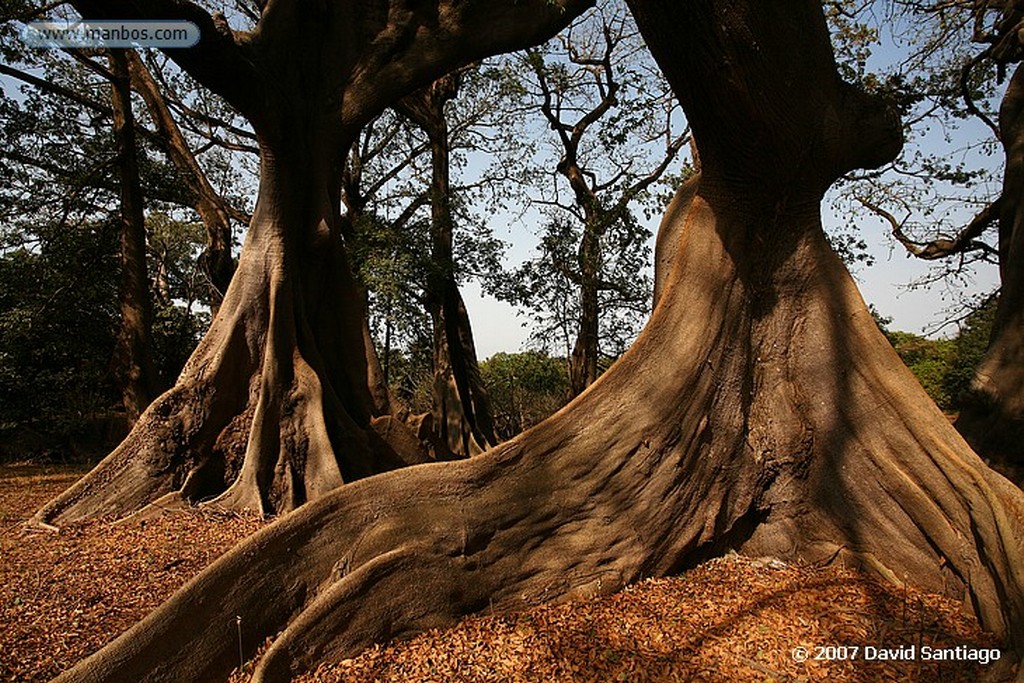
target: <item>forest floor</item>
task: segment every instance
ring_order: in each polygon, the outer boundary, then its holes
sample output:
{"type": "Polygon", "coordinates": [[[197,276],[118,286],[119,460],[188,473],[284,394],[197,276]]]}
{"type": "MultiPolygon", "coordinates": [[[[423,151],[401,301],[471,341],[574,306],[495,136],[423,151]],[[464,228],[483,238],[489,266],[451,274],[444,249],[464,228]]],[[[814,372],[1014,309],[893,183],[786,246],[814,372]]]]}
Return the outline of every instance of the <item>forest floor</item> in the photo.
{"type": "MultiPolygon", "coordinates": [[[[1004,680],[1010,677],[1007,653],[995,662],[927,660],[938,649],[950,657],[976,656],[998,646],[955,601],[876,581],[842,567],[812,568],[732,555],[705,563],[679,577],[647,580],[614,596],[541,606],[519,614],[472,617],[450,630],[424,633],[412,640],[375,647],[354,659],[322,668],[301,681],[386,682],[518,682],[825,681],[945,681],[1004,680]],[[898,657],[898,661],[882,660],[883,649],[898,657]]],[[[59,533],[24,530],[23,521],[83,473],[75,468],[21,464],[0,467],[0,681],[44,682],[117,635],[229,547],[264,524],[260,519],[200,512],[182,512],[134,523],[91,522],[63,528],[59,533]]]]}

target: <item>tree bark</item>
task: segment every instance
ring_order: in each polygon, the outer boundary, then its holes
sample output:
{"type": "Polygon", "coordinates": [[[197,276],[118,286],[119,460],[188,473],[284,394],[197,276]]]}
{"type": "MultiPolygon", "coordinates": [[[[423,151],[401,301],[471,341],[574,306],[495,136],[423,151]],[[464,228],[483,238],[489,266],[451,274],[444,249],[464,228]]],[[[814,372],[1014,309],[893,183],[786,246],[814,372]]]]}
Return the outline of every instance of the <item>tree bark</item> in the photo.
{"type": "Polygon", "coordinates": [[[468,457],[481,453],[499,442],[493,427],[489,400],[479,369],[470,319],[456,281],[453,249],[454,235],[454,217],[451,202],[450,159],[450,141],[445,109],[446,103],[457,96],[461,78],[457,72],[445,76],[400,101],[395,108],[424,131],[429,141],[432,173],[429,191],[431,211],[431,268],[428,278],[426,298],[433,325],[433,360],[432,423],[437,441],[448,451],[441,456],[468,457]]]}
{"type": "Polygon", "coordinates": [[[229,210],[224,200],[214,189],[199,165],[165,102],[157,84],[145,65],[133,50],[127,54],[132,84],[145,101],[150,114],[157,126],[161,140],[168,156],[187,183],[193,195],[195,208],[207,232],[207,247],[201,258],[212,292],[212,312],[216,314],[234,272],[235,265],[231,254],[232,232],[229,210]]]}
{"type": "Polygon", "coordinates": [[[281,681],[316,664],[352,655],[372,642],[442,625],[491,605],[500,611],[574,595],[607,594],[643,577],[673,573],[729,549],[803,562],[851,561],[889,579],[964,598],[985,626],[1024,652],[1024,493],[982,463],[928,398],[876,327],[854,284],[823,235],[819,212],[823,191],[852,164],[879,163],[899,149],[898,127],[883,107],[841,85],[835,72],[819,2],[808,0],[777,7],[752,0],[673,3],[633,0],[631,5],[658,61],[682,99],[701,142],[703,167],[698,187],[667,216],[680,237],[677,253],[650,322],[629,351],[577,400],[537,427],[474,459],[399,470],[333,492],[244,541],[126,634],[63,676],[58,681],[219,680],[236,661],[235,615],[242,615],[249,655],[264,637],[280,633],[260,661],[254,681],[281,681]]]}
{"type": "Polygon", "coordinates": [[[955,426],[976,451],[1020,485],[1024,485],[1024,67],[1018,66],[1007,88],[999,113],[999,126],[1006,157],[1002,195],[998,205],[999,253],[1001,284],[997,311],[988,349],[963,400],[963,407],[955,426]]]}
{"type": "Polygon", "coordinates": [[[159,384],[152,353],[152,304],[150,298],[146,256],[146,234],[143,197],[140,182],[135,137],[135,124],[131,104],[131,93],[126,50],[112,48],[109,61],[112,78],[112,103],[114,136],[116,140],[120,181],[120,254],[121,270],[120,307],[121,317],[113,363],[122,393],[122,402],[130,425],[135,423],[158,392],[159,384]]]}
{"type": "MultiPolygon", "coordinates": [[[[591,215],[586,222],[578,254],[580,318],[576,336],[569,363],[569,383],[570,395],[574,397],[596,381],[598,374],[599,340],[599,280],[602,251],[596,216],[591,215]]],[[[594,212],[584,210],[588,215],[594,212]]]]}
{"type": "Polygon", "coordinates": [[[301,139],[262,152],[260,196],[238,271],[211,329],[187,364],[175,387],[155,402],[123,444],[84,479],[48,505],[40,515],[59,522],[103,514],[125,515],[167,494],[195,501],[216,497],[216,505],[272,513],[287,511],[343,483],[401,464],[397,456],[371,428],[372,405],[363,346],[362,307],[337,234],[336,182],[329,157],[317,159],[301,139]]]}
{"type": "Polygon", "coordinates": [[[203,36],[196,48],[169,51],[169,56],[203,84],[230,100],[252,123],[261,147],[261,176],[258,201],[236,273],[211,328],[186,365],[175,386],[148,407],[124,442],[89,474],[38,512],[35,520],[57,524],[97,515],[128,515],[149,505],[205,501],[228,508],[281,513],[321,496],[342,483],[427,459],[415,434],[398,420],[375,412],[380,403],[365,342],[362,304],[342,246],[340,204],[342,157],[363,124],[400,97],[464,63],[502,49],[520,48],[551,35],[588,4],[580,0],[498,0],[490,4],[442,2],[428,7],[396,2],[351,3],[338,0],[312,6],[292,0],[271,0],[253,33],[235,32],[187,0],[75,0],[75,6],[86,18],[190,19],[203,36]]]}

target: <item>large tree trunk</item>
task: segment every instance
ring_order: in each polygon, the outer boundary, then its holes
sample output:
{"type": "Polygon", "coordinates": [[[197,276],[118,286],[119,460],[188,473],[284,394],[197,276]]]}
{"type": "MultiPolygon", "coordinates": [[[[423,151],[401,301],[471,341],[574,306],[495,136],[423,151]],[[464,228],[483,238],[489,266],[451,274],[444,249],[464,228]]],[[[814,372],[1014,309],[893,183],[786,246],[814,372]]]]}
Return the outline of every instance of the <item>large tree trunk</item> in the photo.
{"type": "Polygon", "coordinates": [[[120,307],[121,319],[113,361],[114,373],[122,390],[122,402],[130,424],[134,424],[158,392],[157,375],[152,354],[152,309],[147,271],[144,204],[139,175],[127,56],[125,49],[111,49],[110,54],[110,68],[113,79],[111,89],[114,133],[117,145],[120,186],[120,260],[121,268],[120,307]]]}
{"type": "Polygon", "coordinates": [[[424,6],[395,1],[309,3],[281,0],[269,3],[252,33],[235,32],[193,3],[158,0],[74,0],[75,7],[87,18],[188,19],[197,25],[203,37],[194,49],[170,51],[170,57],[202,83],[227,99],[250,119],[261,144],[261,176],[259,197],[239,266],[211,328],[186,365],[175,386],[148,407],[124,442],[89,474],[37,513],[36,522],[59,523],[92,516],[130,514],[149,504],[207,500],[224,507],[280,514],[326,493],[344,482],[426,459],[419,440],[400,421],[373,414],[383,406],[375,371],[364,343],[363,306],[343,251],[339,211],[342,156],[363,124],[399,98],[456,67],[499,50],[522,47],[550,36],[586,6],[586,0],[495,0],[487,5],[446,1],[424,6]]]}
{"type": "Polygon", "coordinates": [[[704,165],[698,187],[666,217],[680,237],[676,256],[649,324],[629,351],[584,394],[546,422],[477,458],[402,470],[344,487],[282,519],[233,550],[130,631],[62,677],[60,681],[218,680],[232,667],[236,652],[235,615],[241,615],[248,653],[267,636],[279,634],[259,664],[255,681],[279,681],[325,660],[350,656],[373,641],[450,623],[458,616],[488,608],[504,610],[567,596],[611,592],[639,578],[675,572],[729,548],[809,563],[843,559],[888,577],[964,598],[985,626],[1024,650],[1024,493],[984,465],[939,412],[877,329],[854,284],[823,236],[818,205],[828,183],[854,164],[878,164],[898,148],[895,122],[867,98],[841,85],[835,75],[820,5],[813,0],[775,6],[749,1],[668,3],[633,0],[639,25],[679,94],[700,138],[704,165]]]}
{"type": "Polygon", "coordinates": [[[124,443],[86,477],[38,513],[43,520],[62,522],[102,514],[125,515],[169,493],[195,502],[217,496],[216,505],[275,514],[289,510],[342,484],[404,463],[370,426],[374,404],[369,390],[362,320],[362,303],[352,279],[338,233],[338,182],[330,154],[318,154],[300,125],[296,131],[273,149],[263,146],[260,195],[239,268],[213,326],[187,364],[176,386],[151,405],[124,443]]]}
{"type": "Polygon", "coordinates": [[[956,426],[975,450],[1020,484],[1024,484],[1024,67],[1018,66],[1007,89],[1000,109],[999,122],[1006,162],[999,214],[999,249],[1001,284],[998,307],[989,347],[968,391],[956,426]]]}

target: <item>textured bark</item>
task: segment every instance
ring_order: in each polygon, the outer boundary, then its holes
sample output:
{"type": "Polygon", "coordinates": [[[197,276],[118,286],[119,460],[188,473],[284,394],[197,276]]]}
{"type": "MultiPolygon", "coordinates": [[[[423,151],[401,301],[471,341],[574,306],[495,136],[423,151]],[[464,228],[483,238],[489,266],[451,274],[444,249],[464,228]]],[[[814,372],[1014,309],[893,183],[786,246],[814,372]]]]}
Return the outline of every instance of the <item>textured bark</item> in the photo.
{"type": "Polygon", "coordinates": [[[115,49],[110,51],[110,69],[112,76],[112,104],[114,135],[117,144],[120,185],[120,258],[121,268],[120,307],[121,319],[113,362],[115,374],[121,387],[123,404],[129,424],[133,424],[158,393],[158,380],[152,354],[152,304],[150,300],[146,258],[146,234],[143,197],[141,188],[135,138],[135,123],[131,105],[131,95],[126,50],[115,49]]]}
{"type": "Polygon", "coordinates": [[[976,451],[1020,484],[1024,484],[1024,68],[1018,66],[1006,91],[999,114],[999,125],[1006,158],[1002,196],[998,203],[999,251],[1001,286],[997,311],[989,347],[967,393],[956,427],[976,451]]]}
{"type": "Polygon", "coordinates": [[[984,465],[928,398],[876,327],[848,272],[824,239],[818,208],[827,183],[855,163],[877,162],[898,148],[897,128],[881,107],[841,108],[847,92],[835,75],[819,3],[809,0],[774,10],[763,3],[708,0],[678,4],[632,1],[640,26],[696,125],[703,157],[700,185],[684,187],[662,233],[677,232],[679,245],[651,320],[632,348],[583,395],[543,424],[474,459],[399,470],[341,488],[265,529],[233,550],[130,631],[59,679],[63,682],[141,680],[209,681],[222,679],[235,662],[235,615],[241,615],[249,654],[267,636],[279,634],[260,662],[254,681],[282,681],[319,663],[352,655],[372,642],[450,623],[460,615],[487,609],[506,610],[570,596],[609,593],[639,578],[674,572],[728,549],[807,562],[850,561],[891,579],[964,598],[985,626],[1024,650],[1024,493],[984,465]],[[754,122],[719,107],[756,87],[760,95],[754,122]],[[768,127],[780,137],[757,138],[768,127]]]}
{"type": "Polygon", "coordinates": [[[187,0],[76,0],[75,6],[86,18],[187,18],[199,26],[203,39],[191,50],[169,50],[169,56],[201,82],[231,101],[251,120],[261,146],[260,194],[236,273],[211,328],[186,365],[175,386],[151,404],[123,443],[88,475],[38,512],[35,520],[54,524],[97,515],[128,515],[150,504],[207,501],[226,508],[281,513],[321,496],[342,483],[427,459],[415,434],[399,420],[384,415],[377,371],[365,342],[364,307],[342,248],[340,206],[342,160],[360,127],[393,101],[460,65],[499,50],[525,46],[551,35],[588,4],[579,0],[501,0],[487,4],[455,2],[413,7],[401,2],[325,2],[312,6],[292,0],[271,0],[253,33],[234,32],[187,0]]]}
{"type": "Polygon", "coordinates": [[[446,103],[457,96],[461,78],[457,72],[446,76],[400,101],[395,108],[422,129],[429,141],[432,173],[429,192],[431,212],[431,267],[426,295],[427,305],[433,324],[433,361],[432,422],[436,440],[446,451],[442,456],[467,457],[478,454],[498,443],[493,424],[488,396],[479,370],[471,323],[456,281],[453,250],[454,220],[451,199],[449,131],[445,114],[446,103]]]}
{"type": "Polygon", "coordinates": [[[41,511],[41,517],[59,522],[100,514],[125,515],[173,491],[193,502],[218,495],[217,505],[272,513],[288,510],[343,483],[400,464],[370,428],[371,406],[362,342],[361,309],[338,238],[328,227],[332,214],[329,180],[315,177],[324,171],[306,166],[307,158],[275,156],[265,149],[262,164],[261,193],[238,273],[210,330],[185,367],[177,385],[153,404],[123,444],[81,481],[41,511]]]}
{"type": "Polygon", "coordinates": [[[603,222],[592,218],[586,224],[578,253],[580,318],[577,334],[569,360],[569,388],[571,396],[576,396],[597,379],[598,373],[599,343],[599,265],[602,261],[601,234],[596,223],[603,222]]]}

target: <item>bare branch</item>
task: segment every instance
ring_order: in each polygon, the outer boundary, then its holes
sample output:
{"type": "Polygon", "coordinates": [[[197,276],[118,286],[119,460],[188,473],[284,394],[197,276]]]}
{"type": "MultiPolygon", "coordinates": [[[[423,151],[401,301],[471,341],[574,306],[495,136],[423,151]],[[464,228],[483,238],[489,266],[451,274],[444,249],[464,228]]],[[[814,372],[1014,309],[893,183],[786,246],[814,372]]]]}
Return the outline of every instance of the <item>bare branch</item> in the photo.
{"type": "Polygon", "coordinates": [[[659,166],[642,178],[637,181],[622,194],[617,202],[604,216],[598,233],[603,233],[614,221],[618,220],[625,211],[629,203],[638,195],[659,179],[676,157],[683,146],[687,144],[691,138],[689,127],[670,144],[659,166]]]}
{"type": "Polygon", "coordinates": [[[890,224],[892,233],[897,240],[911,255],[924,260],[935,260],[970,251],[987,251],[996,252],[993,248],[978,239],[983,233],[997,218],[1002,201],[1002,196],[987,206],[953,239],[940,238],[929,242],[920,242],[910,239],[903,230],[903,222],[899,221],[892,213],[864,198],[857,196],[857,201],[890,224]]]}

